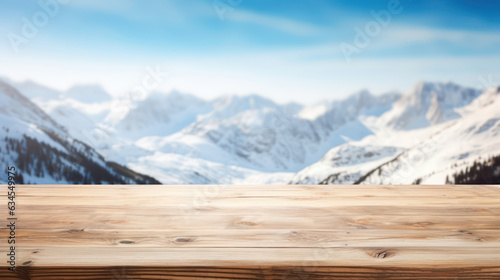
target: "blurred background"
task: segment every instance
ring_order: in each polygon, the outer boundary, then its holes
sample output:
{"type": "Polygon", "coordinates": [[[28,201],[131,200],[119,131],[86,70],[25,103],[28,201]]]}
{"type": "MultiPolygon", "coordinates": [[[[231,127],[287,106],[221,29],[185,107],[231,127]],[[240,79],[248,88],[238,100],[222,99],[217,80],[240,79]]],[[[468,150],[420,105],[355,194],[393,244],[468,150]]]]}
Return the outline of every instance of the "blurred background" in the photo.
{"type": "Polygon", "coordinates": [[[500,4],[494,1],[422,1],[400,0],[327,1],[201,0],[193,1],[169,0],[53,0],[25,1],[3,0],[0,4],[0,109],[0,169],[15,166],[23,183],[39,184],[68,183],[75,184],[128,183],[186,184],[397,184],[500,183],[500,69],[500,20],[497,15],[500,4]]]}

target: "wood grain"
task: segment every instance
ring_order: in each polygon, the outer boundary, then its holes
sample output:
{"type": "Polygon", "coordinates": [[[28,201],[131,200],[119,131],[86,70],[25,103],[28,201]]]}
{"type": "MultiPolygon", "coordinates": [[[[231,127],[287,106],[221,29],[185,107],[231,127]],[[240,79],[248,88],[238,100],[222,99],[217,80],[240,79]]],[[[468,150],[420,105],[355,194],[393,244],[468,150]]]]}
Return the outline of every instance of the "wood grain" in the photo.
{"type": "MultiPolygon", "coordinates": [[[[17,187],[17,238],[16,249],[18,271],[14,273],[8,271],[4,251],[0,271],[0,279],[271,279],[305,280],[310,279],[500,279],[500,186],[207,186],[116,186],[26,185],[17,187]]],[[[7,186],[2,186],[1,205],[7,205],[7,186]]],[[[8,230],[3,224],[0,228],[0,236],[8,237],[8,230]]],[[[6,222],[7,207],[0,214],[6,222]]]]}

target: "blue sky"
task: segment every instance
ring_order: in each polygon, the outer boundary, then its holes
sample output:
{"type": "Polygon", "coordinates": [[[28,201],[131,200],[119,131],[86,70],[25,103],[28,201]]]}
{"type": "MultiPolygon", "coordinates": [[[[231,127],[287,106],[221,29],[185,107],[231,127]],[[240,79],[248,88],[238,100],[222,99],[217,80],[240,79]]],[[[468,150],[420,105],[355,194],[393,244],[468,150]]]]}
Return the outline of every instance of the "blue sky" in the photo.
{"type": "Polygon", "coordinates": [[[17,80],[30,79],[63,90],[74,84],[100,83],[114,95],[126,94],[143,81],[147,67],[159,67],[170,74],[161,84],[158,90],[167,91],[175,89],[208,98],[226,94],[261,94],[281,102],[294,101],[309,103],[322,99],[335,99],[365,88],[377,93],[395,90],[406,91],[418,80],[441,81],[452,81],[471,86],[477,86],[482,78],[492,74],[499,79],[500,51],[500,2],[479,0],[469,1],[363,0],[359,1],[225,0],[65,0],[58,4],[59,8],[49,15],[46,24],[39,24],[36,32],[27,38],[23,34],[24,18],[34,24],[36,17],[43,22],[44,7],[39,3],[53,3],[58,0],[29,1],[2,0],[0,6],[0,75],[17,80]],[[359,30],[369,39],[359,45],[359,30]],[[378,22],[373,13],[389,16],[378,22]],[[347,59],[346,50],[351,51],[347,59]]]}

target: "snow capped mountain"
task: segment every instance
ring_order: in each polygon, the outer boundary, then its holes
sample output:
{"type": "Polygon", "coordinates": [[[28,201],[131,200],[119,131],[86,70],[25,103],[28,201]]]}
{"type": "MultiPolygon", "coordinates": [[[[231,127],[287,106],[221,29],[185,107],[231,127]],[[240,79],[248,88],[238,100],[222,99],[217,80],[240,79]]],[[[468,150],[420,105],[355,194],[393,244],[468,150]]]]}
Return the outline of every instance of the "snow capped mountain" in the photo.
{"type": "Polygon", "coordinates": [[[263,172],[296,172],[320,159],[332,146],[337,146],[353,139],[361,139],[372,132],[358,119],[365,115],[378,115],[390,108],[391,101],[397,99],[398,95],[373,96],[365,91],[339,102],[329,102],[325,107],[325,113],[312,120],[301,117],[301,113],[309,109],[293,104],[279,105],[267,99],[253,95],[247,96],[228,96],[217,99],[211,103],[213,109],[209,113],[200,115],[196,120],[177,133],[167,136],[149,136],[139,139],[135,144],[147,150],[165,153],[174,153],[218,163],[227,164],[263,172]]]}
{"type": "Polygon", "coordinates": [[[14,88],[0,80],[0,113],[9,117],[38,127],[52,132],[65,135],[66,131],[65,128],[57,123],[47,114],[27,98],[22,95],[14,88]]]}
{"type": "MultiPolygon", "coordinates": [[[[364,123],[360,122],[365,118],[370,117],[377,117],[386,112],[391,108],[392,103],[400,98],[400,94],[391,93],[378,96],[371,95],[368,91],[364,90],[350,96],[344,100],[331,102],[325,104],[326,108],[322,114],[316,117],[313,121],[316,127],[323,128],[317,130],[322,130],[328,132],[338,130],[343,126],[352,122],[358,123],[357,127],[351,130],[354,134],[358,135],[355,139],[359,139],[371,133],[369,129],[364,127],[364,123]]],[[[311,109],[307,108],[300,114],[304,114],[304,112],[311,111],[311,109]]]]}
{"type": "MultiPolygon", "coordinates": [[[[98,123],[108,114],[110,102],[96,103],[86,103],[72,98],[78,98],[78,91],[80,95],[88,95],[89,97],[79,98],[82,100],[105,100],[110,98],[108,94],[104,92],[102,88],[98,86],[78,86],[67,92],[68,94],[63,94],[57,91],[29,81],[18,83],[12,83],[12,88],[15,88],[24,97],[25,93],[29,96],[30,104],[34,106],[41,112],[47,115],[41,118],[42,119],[49,117],[73,137],[90,145],[93,145],[91,136],[98,127],[98,123]],[[93,98],[102,95],[108,96],[106,97],[93,98]],[[95,93],[90,92],[95,89],[95,93]]],[[[11,108],[19,108],[18,104],[11,108]]],[[[22,104],[29,104],[23,101],[22,104]]]]}
{"type": "MultiPolygon", "coordinates": [[[[85,85],[76,86],[65,92],[60,92],[54,89],[49,88],[31,81],[15,82],[3,77],[0,81],[10,85],[52,117],[57,123],[70,122],[68,115],[79,113],[85,115],[86,118],[90,118],[94,122],[100,122],[109,112],[111,97],[103,88],[97,85],[85,85]],[[57,113],[63,111],[66,113],[60,114],[57,113]],[[77,112],[71,113],[68,111],[75,111],[77,112]]],[[[74,125],[80,122],[73,122],[74,125]]],[[[82,115],[77,118],[82,118],[82,115]]],[[[69,127],[65,125],[66,129],[69,127]]]]}
{"type": "MultiPolygon", "coordinates": [[[[334,148],[327,153],[323,159],[299,172],[294,177],[291,183],[360,184],[444,184],[451,175],[462,169],[483,158],[500,154],[500,86],[484,91],[479,97],[475,90],[461,89],[455,85],[446,84],[445,88],[440,85],[428,85],[424,88],[444,88],[450,93],[437,98],[441,104],[441,108],[449,108],[453,110],[454,116],[439,120],[434,126],[426,117],[427,122],[420,122],[419,126],[427,125],[418,129],[410,129],[405,125],[398,131],[391,130],[387,131],[381,130],[361,141],[353,142],[334,148]]],[[[393,109],[377,120],[383,126],[382,120],[388,122],[385,127],[393,127],[393,119],[386,116],[414,116],[415,108],[426,108],[432,110],[432,106],[425,107],[414,100],[415,94],[420,97],[422,92],[429,92],[429,90],[424,90],[420,82],[415,89],[401,99],[414,105],[406,107],[411,113],[401,112],[401,102],[396,102],[393,109]]],[[[436,100],[437,93],[430,99],[420,99],[424,104],[426,100],[436,100]]]]}
{"type": "Polygon", "coordinates": [[[26,83],[15,87],[28,91],[34,104],[6,83],[0,84],[0,107],[3,111],[1,129],[10,136],[0,144],[1,151],[9,150],[0,163],[25,161],[30,166],[26,170],[35,171],[28,177],[37,182],[71,182],[77,178],[94,182],[155,182],[152,178],[134,172],[129,169],[153,176],[166,184],[259,184],[282,183],[302,184],[405,183],[445,183],[447,177],[486,157],[500,155],[500,113],[500,86],[482,92],[450,83],[419,82],[406,94],[391,93],[373,96],[368,90],[362,90],[342,100],[324,101],[308,107],[297,103],[279,104],[258,95],[238,96],[225,96],[212,100],[204,100],[195,96],[174,91],[167,94],[154,92],[138,100],[112,99],[100,86],[78,86],[63,94],[54,91],[46,96],[42,92],[51,90],[35,84],[26,83]],[[73,175],[69,178],[52,172],[48,177],[45,167],[27,159],[28,144],[44,152],[36,156],[44,158],[73,175]],[[83,174],[95,165],[108,176],[96,174],[86,178],[83,174]],[[85,165],[71,158],[74,152],[93,163],[85,165]],[[127,168],[108,161],[124,164],[127,168]]]}
{"type": "Polygon", "coordinates": [[[21,92],[25,93],[24,96],[34,102],[40,101],[55,100],[59,99],[62,95],[62,93],[56,90],[44,86],[31,81],[18,82],[14,82],[4,78],[3,80],[7,83],[15,88],[21,92]]]}
{"type": "Polygon", "coordinates": [[[194,96],[173,91],[168,94],[155,92],[151,94],[144,99],[136,102],[126,113],[122,118],[116,121],[115,127],[122,137],[136,140],[145,136],[164,136],[169,135],[178,131],[197,120],[200,115],[207,113],[212,109],[212,105],[205,101],[194,96]]]}
{"type": "Polygon", "coordinates": [[[406,94],[398,101],[394,103],[393,109],[382,116],[377,122],[391,128],[400,129],[413,129],[425,127],[460,117],[453,109],[466,106],[482,93],[478,90],[470,88],[464,88],[458,85],[451,83],[438,83],[418,82],[411,91],[406,94]]]}
{"type": "Polygon", "coordinates": [[[272,108],[277,109],[281,107],[271,100],[262,97],[257,95],[240,96],[234,95],[228,95],[223,97],[219,98],[212,102],[213,106],[213,110],[208,114],[201,117],[201,119],[228,119],[233,117],[243,112],[251,110],[268,108],[272,108]]]}
{"type": "MultiPolygon", "coordinates": [[[[284,171],[295,168],[293,164],[305,164],[307,152],[315,152],[314,147],[305,144],[319,144],[319,140],[316,136],[312,126],[308,121],[284,115],[279,109],[270,107],[259,109],[247,110],[227,119],[212,119],[208,118],[197,122],[184,129],[181,133],[185,135],[192,135],[206,139],[239,160],[245,166],[270,171],[284,171]]],[[[218,161],[214,157],[210,160],[218,161]]]]}
{"type": "Polygon", "coordinates": [[[361,114],[369,116],[374,115],[378,116],[389,109],[393,102],[399,99],[400,95],[396,93],[390,93],[378,96],[374,96],[368,90],[363,90],[351,95],[347,98],[339,101],[324,102],[318,106],[323,106],[324,109],[319,110],[314,106],[311,108],[305,108],[300,114],[304,116],[311,116],[311,111],[315,111],[320,114],[314,118],[309,117],[308,119],[318,120],[330,124],[333,119],[335,125],[340,125],[353,120],[361,114]]]}
{"type": "MultiPolygon", "coordinates": [[[[153,178],[137,173],[118,164],[107,161],[91,147],[71,137],[67,130],[14,88],[4,82],[0,82],[0,129],[2,137],[0,139],[0,151],[2,155],[0,159],[0,168],[6,170],[8,166],[15,165],[18,173],[22,175],[23,181],[40,184],[61,183],[160,183],[153,178]]],[[[1,178],[0,183],[5,183],[5,179],[1,178]]]]}

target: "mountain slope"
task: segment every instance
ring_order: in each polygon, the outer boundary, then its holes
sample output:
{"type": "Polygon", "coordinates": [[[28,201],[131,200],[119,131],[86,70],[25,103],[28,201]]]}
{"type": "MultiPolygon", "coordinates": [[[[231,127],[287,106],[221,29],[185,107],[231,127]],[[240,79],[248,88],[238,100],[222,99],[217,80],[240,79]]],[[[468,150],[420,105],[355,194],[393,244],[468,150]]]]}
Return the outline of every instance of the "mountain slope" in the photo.
{"type": "Polygon", "coordinates": [[[30,100],[35,103],[39,101],[56,100],[61,98],[62,93],[56,90],[39,84],[32,81],[16,82],[10,80],[5,78],[1,78],[0,80],[9,85],[24,93],[23,95],[30,100]]]}
{"type": "MultiPolygon", "coordinates": [[[[222,158],[231,157],[236,165],[268,172],[297,171],[321,158],[330,148],[344,143],[353,139],[361,139],[372,132],[359,121],[360,116],[366,114],[376,114],[389,109],[391,105],[386,96],[373,96],[368,93],[330,104],[324,114],[312,120],[301,117],[299,108],[291,109],[286,106],[278,105],[271,101],[253,96],[238,98],[226,99],[224,105],[213,112],[204,116],[181,131],[176,136],[163,139],[163,145],[157,148],[170,150],[173,145],[179,146],[186,141],[182,139],[195,137],[202,138],[223,150],[226,155],[222,158]]],[[[200,156],[208,160],[224,163],[206,153],[200,156]]]]}
{"type": "Polygon", "coordinates": [[[356,181],[369,171],[393,157],[398,152],[402,150],[398,147],[380,146],[374,146],[370,144],[352,143],[347,143],[332,149],[319,161],[307,167],[296,174],[290,182],[292,184],[349,184],[356,181]]]}
{"type": "Polygon", "coordinates": [[[480,159],[476,161],[471,165],[453,174],[446,179],[446,184],[500,184],[500,154],[482,161],[480,159]]]}
{"type": "Polygon", "coordinates": [[[496,87],[487,90],[469,105],[457,110],[463,117],[442,125],[442,129],[424,141],[405,151],[394,158],[369,172],[355,183],[366,184],[380,184],[393,183],[402,184],[421,183],[430,184],[435,183],[444,184],[446,177],[461,167],[469,165],[480,158],[500,153],[500,105],[500,87],[496,87]]]}
{"type": "MultiPolygon", "coordinates": [[[[299,104],[279,104],[258,95],[238,96],[226,96],[209,101],[177,92],[152,94],[128,104],[122,114],[114,114],[121,100],[110,100],[105,96],[101,103],[86,103],[100,98],[79,101],[64,95],[58,95],[57,99],[32,98],[44,111],[13,93],[13,89],[4,86],[0,104],[6,104],[2,118],[2,132],[9,135],[0,146],[1,151],[7,150],[10,154],[2,159],[4,166],[10,162],[26,163],[30,178],[40,182],[43,173],[47,181],[68,182],[90,180],[94,182],[147,180],[127,169],[104,159],[124,163],[129,168],[153,175],[163,183],[180,184],[249,184],[262,183],[333,184],[374,183],[380,184],[443,183],[447,177],[471,165],[481,157],[498,154],[500,122],[498,88],[493,88],[481,94],[476,90],[449,83],[435,83],[421,82],[404,95],[393,93],[375,96],[364,90],[338,101],[324,101],[312,106],[303,106],[299,104]],[[36,161],[37,157],[47,158],[57,167],[53,170],[66,170],[60,174],[52,174],[36,161]],[[91,173],[92,168],[97,168],[101,172],[91,173]],[[82,162],[87,159],[94,163],[82,162]]],[[[91,90],[99,96],[100,88],[83,87],[82,91],[91,90]]]]}
{"type": "Polygon", "coordinates": [[[444,184],[446,175],[455,169],[482,155],[499,150],[500,142],[498,135],[500,99],[497,94],[498,88],[489,89],[480,95],[474,90],[459,87],[453,84],[418,83],[411,91],[395,102],[392,108],[378,118],[364,118],[365,123],[373,130],[375,134],[358,141],[353,141],[332,149],[318,162],[297,173],[292,180],[292,184],[351,184],[355,183],[378,184],[398,184],[429,183],[444,184]],[[442,117],[435,118],[438,114],[442,117]]]}
{"type": "MultiPolygon", "coordinates": [[[[313,118],[304,116],[310,108],[295,104],[279,105],[270,100],[255,95],[243,96],[227,96],[203,103],[208,107],[197,106],[195,101],[186,103],[191,104],[188,108],[207,109],[207,113],[197,114],[193,121],[178,132],[164,136],[166,130],[153,129],[157,124],[168,126],[170,122],[184,123],[174,109],[166,111],[162,108],[183,108],[185,97],[168,98],[168,104],[154,106],[165,102],[165,95],[159,95],[153,103],[147,98],[138,104],[129,112],[128,117],[144,111],[153,124],[144,122],[145,128],[133,128],[127,137],[127,130],[119,129],[125,139],[132,139],[100,150],[106,157],[115,159],[136,170],[148,170],[164,183],[246,183],[288,183],[292,174],[317,161],[331,148],[352,141],[360,140],[373,133],[361,122],[364,117],[376,117],[390,109],[392,102],[401,96],[397,94],[374,96],[364,91],[343,100],[323,103],[325,110],[313,118]],[[213,175],[222,173],[226,176],[213,175]],[[143,107],[142,103],[151,105],[143,107]]],[[[120,121],[124,124],[130,124],[141,118],[125,117],[120,121]]]]}
{"type": "MultiPolygon", "coordinates": [[[[29,100],[8,84],[0,81],[0,129],[1,133],[0,142],[0,148],[2,155],[0,162],[0,168],[5,169],[13,164],[23,176],[25,182],[36,183],[98,183],[117,183],[121,184],[130,183],[160,183],[153,178],[134,172],[115,163],[108,162],[91,147],[78,140],[73,139],[64,128],[29,100]]],[[[0,182],[4,182],[2,177],[0,182]]]]}

